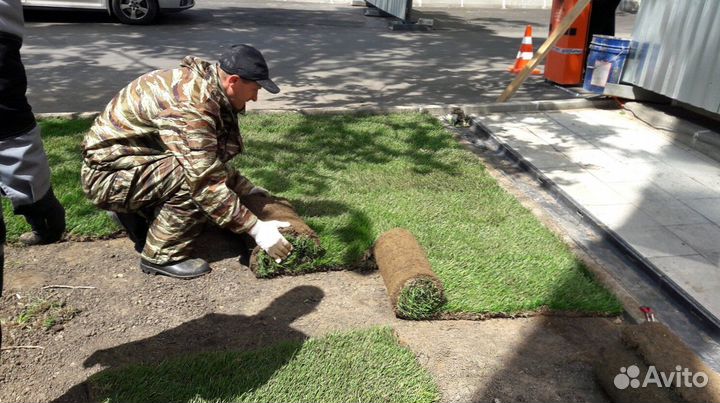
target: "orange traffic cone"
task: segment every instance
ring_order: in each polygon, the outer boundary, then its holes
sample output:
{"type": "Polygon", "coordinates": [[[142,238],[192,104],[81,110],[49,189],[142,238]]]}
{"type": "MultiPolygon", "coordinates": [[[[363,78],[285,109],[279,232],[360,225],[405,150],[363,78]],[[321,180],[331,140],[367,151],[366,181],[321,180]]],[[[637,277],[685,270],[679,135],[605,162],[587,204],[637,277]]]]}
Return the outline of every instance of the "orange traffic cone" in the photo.
{"type": "MultiPolygon", "coordinates": [[[[532,25],[527,25],[523,39],[519,50],[517,54],[516,60],[514,66],[508,69],[508,71],[514,74],[518,74],[529,62],[533,57],[532,34],[532,25]]],[[[540,70],[534,69],[531,74],[541,74],[540,70]]]]}

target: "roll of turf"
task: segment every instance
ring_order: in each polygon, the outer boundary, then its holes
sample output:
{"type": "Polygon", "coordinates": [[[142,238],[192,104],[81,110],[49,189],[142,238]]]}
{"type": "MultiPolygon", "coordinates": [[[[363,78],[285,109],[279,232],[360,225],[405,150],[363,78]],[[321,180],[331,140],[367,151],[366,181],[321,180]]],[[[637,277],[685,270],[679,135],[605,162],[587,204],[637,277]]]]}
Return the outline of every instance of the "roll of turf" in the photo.
{"type": "Polygon", "coordinates": [[[648,373],[648,367],[639,356],[624,347],[618,340],[601,350],[599,359],[594,365],[595,374],[599,384],[614,403],[663,403],[680,401],[673,394],[670,389],[653,387],[640,387],[643,379],[634,379],[640,374],[648,373]],[[634,386],[631,382],[635,382],[634,386]]]}
{"type": "MultiPolygon", "coordinates": [[[[687,402],[720,402],[720,376],[707,365],[677,336],[661,323],[657,322],[647,322],[636,326],[627,326],[622,333],[622,341],[628,347],[637,351],[638,355],[642,356],[645,362],[655,367],[658,373],[662,372],[668,376],[675,373],[675,381],[677,381],[678,372],[683,372],[686,368],[693,374],[703,373],[707,378],[707,384],[701,387],[693,386],[692,381],[688,386],[683,378],[679,387],[674,381],[672,388],[677,395],[687,402]]],[[[697,380],[701,381],[699,374],[697,380]]]]}
{"type": "Polygon", "coordinates": [[[317,235],[298,215],[288,200],[280,198],[257,195],[251,195],[240,198],[242,203],[261,220],[266,221],[275,220],[288,222],[290,227],[279,230],[293,246],[293,250],[289,256],[278,264],[263,250],[257,246],[253,248],[249,261],[249,267],[258,278],[268,278],[286,274],[295,275],[321,270],[323,269],[316,266],[315,261],[324,255],[325,251],[321,246],[317,235]]]}
{"type": "Polygon", "coordinates": [[[432,270],[425,252],[412,233],[405,229],[395,228],[381,235],[376,242],[373,248],[373,255],[388,292],[392,306],[396,316],[406,319],[428,319],[437,315],[445,301],[442,283],[432,270]]]}

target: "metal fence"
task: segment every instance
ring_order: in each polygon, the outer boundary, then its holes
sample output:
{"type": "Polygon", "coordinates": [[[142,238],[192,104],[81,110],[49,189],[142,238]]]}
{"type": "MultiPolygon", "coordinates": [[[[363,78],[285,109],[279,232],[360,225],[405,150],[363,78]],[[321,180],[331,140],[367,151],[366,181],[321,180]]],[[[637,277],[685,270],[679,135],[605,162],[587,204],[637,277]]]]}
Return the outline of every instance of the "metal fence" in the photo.
{"type": "Polygon", "coordinates": [[[623,76],[623,80],[643,88],[715,113],[720,113],[720,0],[644,0],[639,11],[632,36],[633,42],[623,76]]]}
{"type": "Polygon", "coordinates": [[[406,20],[410,18],[410,11],[412,7],[412,0],[366,0],[366,2],[371,4],[381,10],[398,18],[402,20],[406,20]]]}

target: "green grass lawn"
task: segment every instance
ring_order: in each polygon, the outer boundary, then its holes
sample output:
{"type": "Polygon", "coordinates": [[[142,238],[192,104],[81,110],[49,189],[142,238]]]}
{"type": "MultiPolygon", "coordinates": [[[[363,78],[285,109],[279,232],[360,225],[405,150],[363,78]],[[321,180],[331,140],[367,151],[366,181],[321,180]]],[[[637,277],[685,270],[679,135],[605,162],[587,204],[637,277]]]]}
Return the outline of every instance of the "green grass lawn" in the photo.
{"type": "Polygon", "coordinates": [[[284,342],[263,350],[248,352],[220,352],[189,355],[167,360],[157,365],[138,365],[102,371],[88,380],[93,401],[130,403],[135,402],[332,402],[436,402],[439,398],[439,392],[431,377],[418,363],[410,350],[399,345],[390,328],[374,328],[366,330],[335,334],[302,342],[284,342]]]}
{"type": "MultiPolygon", "coordinates": [[[[330,266],[345,266],[356,262],[382,232],[398,226],[411,230],[426,250],[433,268],[444,283],[447,299],[445,312],[494,313],[514,313],[547,307],[551,309],[618,314],[622,308],[618,300],[594,280],[583,265],[560,239],[546,228],[512,196],[499,187],[473,155],[462,149],[432,116],[421,114],[401,114],[385,116],[305,116],[298,114],[271,115],[251,114],[241,120],[247,153],[232,163],[257,184],[291,200],[298,211],[317,232],[327,252],[318,264],[330,266]]],[[[43,121],[44,140],[54,169],[53,176],[56,192],[68,210],[70,233],[79,236],[104,236],[116,231],[115,227],[85,201],[78,182],[80,162],[79,143],[89,121],[61,122],[43,121]]],[[[9,217],[6,210],[11,240],[18,236],[23,226],[18,219],[9,217]]]]}

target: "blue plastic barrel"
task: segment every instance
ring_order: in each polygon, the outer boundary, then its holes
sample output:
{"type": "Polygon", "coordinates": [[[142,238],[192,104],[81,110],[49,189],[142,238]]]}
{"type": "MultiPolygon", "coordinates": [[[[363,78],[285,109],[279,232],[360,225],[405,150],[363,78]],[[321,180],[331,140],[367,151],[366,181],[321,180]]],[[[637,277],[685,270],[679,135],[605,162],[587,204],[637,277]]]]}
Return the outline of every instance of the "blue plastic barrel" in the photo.
{"type": "Polygon", "coordinates": [[[619,83],[622,71],[624,67],[630,48],[630,40],[616,37],[601,35],[593,35],[588,56],[583,88],[592,92],[602,94],[606,83],[619,83]]]}

